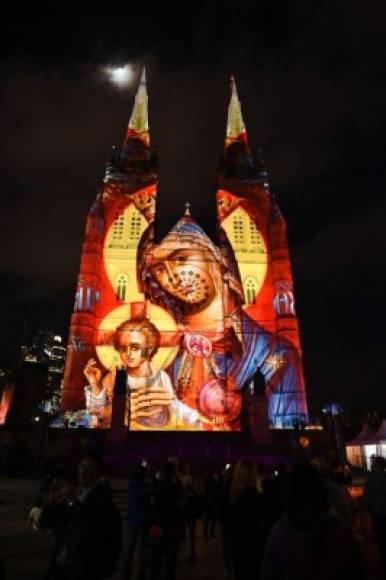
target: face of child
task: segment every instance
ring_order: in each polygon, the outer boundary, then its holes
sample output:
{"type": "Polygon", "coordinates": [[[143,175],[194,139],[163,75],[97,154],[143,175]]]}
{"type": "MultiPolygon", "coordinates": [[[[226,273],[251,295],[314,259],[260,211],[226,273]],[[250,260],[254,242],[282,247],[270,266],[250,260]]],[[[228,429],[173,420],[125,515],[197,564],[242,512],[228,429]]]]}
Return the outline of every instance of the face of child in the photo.
{"type": "Polygon", "coordinates": [[[135,369],[141,366],[146,361],[149,359],[148,355],[147,338],[144,332],[138,331],[125,331],[120,333],[119,341],[118,345],[121,358],[123,364],[126,369],[135,369]]]}

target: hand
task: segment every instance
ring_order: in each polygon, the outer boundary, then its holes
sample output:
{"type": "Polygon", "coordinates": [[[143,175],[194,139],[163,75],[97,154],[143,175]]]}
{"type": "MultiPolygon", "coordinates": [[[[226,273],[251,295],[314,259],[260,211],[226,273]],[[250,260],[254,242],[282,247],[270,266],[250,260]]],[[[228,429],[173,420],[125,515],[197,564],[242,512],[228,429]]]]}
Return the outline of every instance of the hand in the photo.
{"type": "Polygon", "coordinates": [[[109,400],[111,401],[113,397],[115,383],[117,367],[113,366],[103,379],[102,382],[103,387],[106,388],[109,400]]]}
{"type": "Polygon", "coordinates": [[[92,357],[87,363],[83,371],[90,385],[93,387],[101,386],[100,385],[102,377],[102,373],[101,369],[97,365],[97,361],[92,357]]]}
{"type": "Polygon", "coordinates": [[[130,396],[130,410],[131,418],[149,416],[160,413],[160,407],[169,407],[173,400],[173,395],[161,387],[153,387],[151,388],[146,388],[133,391],[130,396]]]}

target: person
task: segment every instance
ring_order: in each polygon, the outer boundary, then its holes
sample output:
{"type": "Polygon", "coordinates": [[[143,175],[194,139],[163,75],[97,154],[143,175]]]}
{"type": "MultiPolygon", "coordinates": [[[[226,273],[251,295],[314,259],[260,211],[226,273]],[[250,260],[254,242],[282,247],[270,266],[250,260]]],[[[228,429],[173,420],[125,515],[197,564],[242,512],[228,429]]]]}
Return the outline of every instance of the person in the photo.
{"type": "Polygon", "coordinates": [[[228,577],[231,573],[232,568],[231,555],[230,524],[230,517],[231,513],[230,506],[230,492],[233,475],[233,471],[234,467],[230,464],[226,464],[221,474],[219,489],[218,514],[219,521],[221,529],[221,543],[222,559],[224,566],[224,574],[228,577]]]}
{"type": "Polygon", "coordinates": [[[61,495],[61,503],[66,509],[65,516],[57,513],[50,514],[50,525],[52,529],[59,525],[61,531],[55,552],[55,561],[51,568],[51,574],[49,578],[54,580],[106,580],[111,577],[115,570],[121,549],[121,521],[119,513],[100,482],[103,461],[97,454],[89,453],[82,458],[78,465],[78,472],[79,486],[75,495],[72,488],[61,495]]]}
{"type": "Polygon", "coordinates": [[[363,570],[357,545],[353,535],[346,525],[328,512],[328,496],[322,480],[315,470],[309,464],[300,464],[293,467],[286,480],[283,488],[284,492],[285,513],[274,526],[270,533],[265,547],[260,576],[260,580],[326,580],[339,580],[346,577],[352,580],[364,580],[363,570]]]}
{"type": "Polygon", "coordinates": [[[272,477],[266,477],[263,481],[263,524],[263,542],[264,545],[273,526],[284,513],[283,497],[283,488],[288,474],[286,465],[282,462],[278,462],[274,467],[272,477]]]}
{"type": "Polygon", "coordinates": [[[126,554],[125,559],[125,580],[130,580],[133,576],[133,561],[136,549],[138,549],[138,571],[137,576],[138,580],[145,580],[147,571],[146,546],[150,523],[151,508],[153,487],[148,477],[146,465],[140,463],[137,467],[133,475],[129,480],[128,491],[128,500],[127,527],[128,533],[126,554]]]}
{"type": "Polygon", "coordinates": [[[210,471],[207,475],[204,482],[204,519],[203,534],[206,541],[210,537],[214,539],[216,531],[216,525],[219,514],[219,508],[221,489],[220,474],[216,471],[210,471]]]}
{"type": "Polygon", "coordinates": [[[30,529],[34,531],[39,531],[39,524],[42,511],[43,507],[43,502],[41,498],[37,498],[34,503],[30,511],[28,516],[26,525],[26,529],[30,529]]]}
{"type": "Polygon", "coordinates": [[[64,557],[67,577],[74,580],[83,579],[104,580],[111,577],[116,567],[121,550],[122,543],[121,528],[121,519],[118,511],[103,486],[100,485],[100,476],[104,469],[102,468],[103,462],[97,454],[90,453],[82,458],[78,465],[78,471],[79,483],[77,508],[74,513],[68,533],[64,557]]]}
{"type": "MultiPolygon", "coordinates": [[[[158,246],[154,244],[151,232],[142,237],[138,252],[138,277],[140,289],[150,301],[164,308],[175,318],[180,330],[179,351],[168,370],[181,400],[208,418],[221,420],[223,430],[238,430],[240,426],[240,414],[241,404],[240,389],[251,381],[258,368],[265,377],[271,427],[293,426],[294,421],[306,421],[307,413],[299,354],[291,343],[264,330],[243,311],[244,296],[236,260],[224,231],[218,248],[190,216],[185,215],[158,246]]],[[[204,429],[214,429],[212,424],[204,424],[204,429]]]]}
{"type": "Polygon", "coordinates": [[[54,544],[47,571],[45,578],[47,580],[66,580],[65,571],[63,564],[63,555],[65,551],[65,544],[67,536],[67,531],[70,524],[73,512],[77,500],[76,495],[76,487],[73,481],[68,477],[64,475],[53,479],[48,491],[48,495],[43,505],[39,523],[40,530],[51,531],[54,536],[54,544]]]}
{"type": "Polygon", "coordinates": [[[255,463],[247,458],[239,461],[236,465],[233,474],[230,491],[230,516],[229,520],[230,542],[233,571],[235,580],[245,580],[258,578],[262,546],[262,498],[257,489],[257,472],[255,463]]]}
{"type": "Polygon", "coordinates": [[[163,466],[154,495],[153,506],[148,537],[148,545],[150,556],[150,580],[157,580],[161,578],[164,580],[175,580],[176,563],[183,529],[183,493],[182,486],[176,475],[176,470],[173,463],[168,462],[163,466]]]}
{"type": "MultiPolygon", "coordinates": [[[[113,346],[119,354],[123,366],[127,374],[127,389],[126,422],[130,426],[130,430],[150,430],[167,429],[185,426],[185,428],[200,429],[202,419],[197,410],[192,409],[177,398],[168,375],[163,369],[158,369],[153,365],[152,360],[158,350],[160,342],[160,333],[154,324],[144,316],[133,319],[128,319],[117,327],[113,339],[113,346]]],[[[99,393],[104,393],[104,400],[107,404],[113,390],[115,379],[115,370],[109,372],[102,379],[102,371],[92,358],[87,364],[84,371],[90,385],[99,393]]]]}
{"type": "Polygon", "coordinates": [[[371,459],[371,471],[367,478],[365,485],[364,492],[365,503],[372,517],[374,532],[383,564],[386,570],[386,458],[379,456],[373,456],[371,459]]]}
{"type": "Polygon", "coordinates": [[[196,538],[197,521],[201,514],[202,500],[199,488],[198,478],[194,476],[191,470],[190,465],[186,463],[182,466],[181,477],[183,492],[184,503],[183,510],[183,515],[185,528],[187,532],[189,553],[188,560],[190,564],[195,563],[197,559],[196,538]]]}
{"type": "Polygon", "coordinates": [[[321,479],[326,491],[330,513],[336,517],[351,530],[354,522],[354,513],[351,499],[344,485],[337,483],[336,479],[332,478],[329,472],[327,461],[321,457],[313,457],[310,462],[311,466],[315,469],[321,479]]]}

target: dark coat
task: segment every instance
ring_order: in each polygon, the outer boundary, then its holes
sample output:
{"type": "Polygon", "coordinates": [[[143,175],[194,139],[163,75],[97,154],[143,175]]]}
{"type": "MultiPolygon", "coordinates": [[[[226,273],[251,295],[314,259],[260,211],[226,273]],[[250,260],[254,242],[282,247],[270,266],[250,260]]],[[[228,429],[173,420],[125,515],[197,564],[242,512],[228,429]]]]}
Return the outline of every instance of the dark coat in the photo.
{"type": "Polygon", "coordinates": [[[230,503],[229,520],[229,529],[231,545],[231,552],[234,569],[234,576],[235,580],[242,580],[255,579],[259,577],[259,571],[262,548],[262,499],[260,494],[254,487],[246,487],[234,501],[230,503]]]}
{"type": "Polygon", "coordinates": [[[66,546],[66,578],[73,580],[103,580],[111,577],[116,567],[122,546],[121,527],[121,519],[118,511],[111,499],[100,486],[96,486],[76,508],[67,531],[66,546]]]}

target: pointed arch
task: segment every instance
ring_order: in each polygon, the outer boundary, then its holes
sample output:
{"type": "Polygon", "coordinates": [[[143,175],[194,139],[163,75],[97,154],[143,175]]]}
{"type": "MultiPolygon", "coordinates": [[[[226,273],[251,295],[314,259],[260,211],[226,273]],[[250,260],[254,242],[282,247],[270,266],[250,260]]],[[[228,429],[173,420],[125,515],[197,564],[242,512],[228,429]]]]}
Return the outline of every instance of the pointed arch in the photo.
{"type": "Polygon", "coordinates": [[[120,273],[117,278],[116,283],[116,299],[120,301],[126,301],[127,290],[128,284],[128,275],[124,273],[120,273]]]}
{"type": "Polygon", "coordinates": [[[256,298],[259,287],[259,283],[257,279],[256,278],[252,276],[248,276],[244,281],[244,285],[247,304],[249,305],[254,303],[256,298]]]}

